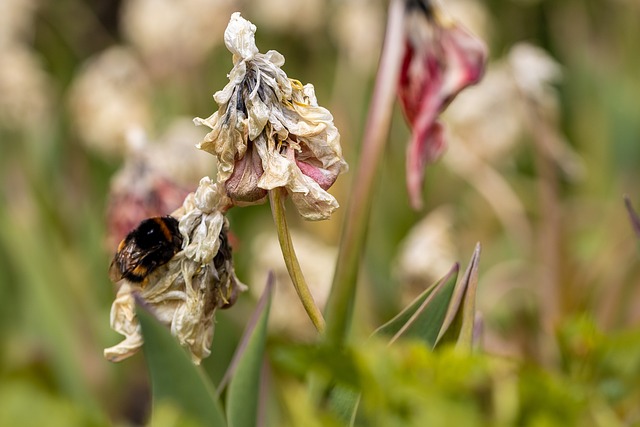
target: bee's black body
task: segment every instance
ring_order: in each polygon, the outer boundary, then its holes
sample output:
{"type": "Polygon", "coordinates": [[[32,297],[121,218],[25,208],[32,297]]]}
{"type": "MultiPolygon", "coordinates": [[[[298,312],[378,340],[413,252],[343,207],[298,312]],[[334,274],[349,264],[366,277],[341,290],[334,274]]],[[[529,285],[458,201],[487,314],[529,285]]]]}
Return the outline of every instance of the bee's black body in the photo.
{"type": "Polygon", "coordinates": [[[150,273],[158,267],[168,262],[175,254],[181,250],[183,240],[178,227],[178,220],[170,216],[148,218],[141,222],[137,228],[130,232],[120,244],[109,269],[110,278],[115,282],[124,278],[135,283],[142,283],[150,273]]]}

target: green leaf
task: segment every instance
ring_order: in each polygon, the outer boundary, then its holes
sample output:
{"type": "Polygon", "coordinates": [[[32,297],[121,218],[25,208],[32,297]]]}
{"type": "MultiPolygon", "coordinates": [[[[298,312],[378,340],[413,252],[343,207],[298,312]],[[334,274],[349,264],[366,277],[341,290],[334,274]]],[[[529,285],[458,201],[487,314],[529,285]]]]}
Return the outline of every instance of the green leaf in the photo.
{"type": "Polygon", "coordinates": [[[220,427],[226,425],[223,413],[216,398],[213,385],[209,379],[199,367],[194,366],[186,352],[171,335],[168,329],[162,325],[143,307],[139,305],[137,312],[141,327],[144,340],[144,352],[147,363],[152,386],[153,409],[151,425],[155,425],[154,420],[156,408],[171,405],[193,420],[204,426],[220,427]]]}
{"type": "Polygon", "coordinates": [[[274,274],[270,272],[264,292],[259,301],[253,316],[247,327],[228,373],[231,377],[228,391],[227,406],[227,419],[230,427],[253,427],[257,425],[260,394],[261,387],[260,381],[264,355],[268,320],[274,285],[274,274]]]}
{"type": "Polygon", "coordinates": [[[446,275],[416,298],[408,307],[388,322],[377,329],[374,334],[392,335],[391,344],[402,336],[419,338],[426,342],[430,348],[434,347],[439,333],[442,328],[454,288],[459,269],[457,262],[446,275]]]}
{"type": "Polygon", "coordinates": [[[361,397],[361,393],[351,388],[340,385],[336,385],[331,391],[329,399],[329,405],[331,409],[339,418],[345,422],[347,422],[350,427],[355,425],[356,418],[361,397]]]}
{"type": "MultiPolygon", "coordinates": [[[[419,338],[426,342],[430,348],[434,348],[439,332],[441,331],[454,289],[460,265],[454,264],[450,271],[441,279],[421,294],[406,308],[391,320],[374,331],[374,335],[382,334],[392,337],[390,343],[394,342],[402,336],[419,338]]],[[[355,423],[360,397],[359,393],[348,387],[338,386],[333,389],[329,400],[331,408],[351,427],[355,423]]]]}
{"type": "Polygon", "coordinates": [[[455,287],[451,301],[436,343],[457,342],[457,346],[463,348],[469,349],[473,346],[475,318],[476,316],[475,304],[478,279],[478,270],[481,247],[480,243],[477,244],[468,266],[461,280],[455,287]]]}

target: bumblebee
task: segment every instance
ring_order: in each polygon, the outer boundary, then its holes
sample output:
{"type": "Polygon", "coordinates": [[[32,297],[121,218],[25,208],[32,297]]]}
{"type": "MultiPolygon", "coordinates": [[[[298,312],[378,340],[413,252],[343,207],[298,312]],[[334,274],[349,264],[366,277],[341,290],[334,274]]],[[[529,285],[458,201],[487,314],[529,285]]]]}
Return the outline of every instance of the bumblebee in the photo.
{"type": "Polygon", "coordinates": [[[134,283],[143,283],[148,276],[157,268],[167,263],[182,247],[183,239],[178,227],[179,221],[169,215],[161,217],[154,217],[144,220],[121,241],[109,269],[109,278],[115,282],[124,279],[134,283]]]}

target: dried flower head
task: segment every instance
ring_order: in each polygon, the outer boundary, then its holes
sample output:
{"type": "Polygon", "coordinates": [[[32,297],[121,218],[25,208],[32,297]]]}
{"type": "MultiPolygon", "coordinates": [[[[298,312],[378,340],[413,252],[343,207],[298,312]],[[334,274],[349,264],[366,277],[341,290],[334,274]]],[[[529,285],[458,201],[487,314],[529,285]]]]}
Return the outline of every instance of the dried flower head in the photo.
{"type": "Polygon", "coordinates": [[[444,15],[434,0],[406,0],[406,29],[405,50],[399,85],[399,97],[406,117],[412,128],[412,137],[407,152],[407,184],[412,204],[416,209],[421,206],[421,193],[425,166],[437,159],[445,148],[444,132],[438,116],[462,89],[479,81],[482,76],[487,53],[485,45],[459,25],[444,15]]]}
{"type": "Polygon", "coordinates": [[[42,66],[40,59],[34,54],[33,50],[26,47],[19,43],[10,43],[0,49],[0,61],[3,65],[0,69],[0,126],[6,127],[10,129],[34,129],[43,128],[43,125],[49,123],[54,103],[51,79],[42,66]]]}
{"type": "Polygon", "coordinates": [[[131,138],[132,150],[120,170],[113,176],[111,180],[107,206],[107,247],[113,247],[124,238],[127,233],[138,225],[143,219],[161,215],[174,210],[180,207],[185,197],[189,194],[188,187],[177,182],[162,166],[155,163],[153,154],[156,150],[157,146],[148,143],[143,133],[131,138]]]}
{"type": "Polygon", "coordinates": [[[289,79],[281,68],[285,58],[273,49],[262,55],[254,43],[256,27],[236,12],[232,16],[224,36],[226,46],[233,55],[234,66],[229,75],[230,82],[222,90],[215,93],[214,98],[220,109],[207,119],[196,118],[194,123],[208,126],[212,129],[198,147],[218,157],[218,181],[223,183],[227,194],[236,205],[262,202],[268,191],[278,187],[285,188],[301,215],[310,220],[327,219],[338,206],[336,199],[326,191],[334,182],[339,174],[347,170],[347,165],[342,157],[339,133],[328,110],[318,105],[312,84],[303,85],[297,80],[289,79]]]}
{"type": "Polygon", "coordinates": [[[193,149],[193,140],[201,136],[190,119],[181,118],[173,121],[163,135],[151,141],[143,131],[127,133],[128,150],[125,162],[111,180],[107,211],[108,247],[114,247],[125,235],[145,218],[161,215],[179,208],[191,189],[197,185],[201,177],[215,169],[215,159],[205,153],[193,149]]]}
{"type": "Polygon", "coordinates": [[[125,155],[128,147],[127,134],[135,129],[149,129],[151,120],[151,110],[149,101],[150,85],[146,71],[136,56],[130,49],[123,47],[111,47],[86,62],[74,80],[70,89],[69,100],[72,121],[83,143],[92,149],[106,156],[117,157],[125,155]]]}
{"type": "MultiPolygon", "coordinates": [[[[17,47],[25,47],[33,40],[35,25],[34,25],[37,9],[41,4],[36,0],[3,0],[0,4],[0,50],[4,49],[10,46],[17,47]]],[[[2,62],[5,64],[11,64],[11,62],[2,62]]],[[[6,69],[11,67],[2,67],[6,69]]]]}
{"type": "MultiPolygon", "coordinates": [[[[182,248],[167,263],[157,266],[142,280],[123,280],[111,310],[111,328],[126,337],[122,342],[104,351],[105,357],[112,361],[120,361],[134,354],[141,346],[143,342],[139,324],[135,312],[135,294],[144,301],[159,320],[170,328],[172,334],[190,351],[193,362],[199,364],[202,359],[209,356],[214,327],[214,316],[216,309],[229,307],[234,304],[239,292],[246,290],[246,286],[239,282],[235,274],[231,257],[231,249],[227,241],[228,223],[223,213],[229,206],[229,200],[209,178],[205,177],[201,181],[197,191],[187,196],[182,207],[172,215],[179,220],[179,230],[182,240],[182,248]]],[[[121,247],[132,244],[127,236],[121,247]]]]}

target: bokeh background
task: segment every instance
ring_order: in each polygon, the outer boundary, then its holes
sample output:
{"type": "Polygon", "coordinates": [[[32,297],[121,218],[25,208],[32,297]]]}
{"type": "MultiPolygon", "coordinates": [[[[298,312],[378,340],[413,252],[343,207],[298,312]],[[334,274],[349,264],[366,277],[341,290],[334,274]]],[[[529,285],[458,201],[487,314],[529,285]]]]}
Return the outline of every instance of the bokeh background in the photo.
{"type": "MultiPolygon", "coordinates": [[[[144,216],[172,212],[203,175],[215,176],[215,160],[194,148],[207,131],[191,124],[192,117],[207,117],[217,109],[211,95],[224,86],[232,60],[221,39],[230,14],[237,10],[258,26],[257,43],[262,52],[275,48],[287,58],[284,69],[291,78],[314,83],[319,103],[333,111],[346,159],[354,168],[385,26],[386,2],[375,0],[182,0],[0,0],[0,425],[142,425],[148,419],[149,386],[142,354],[117,365],[103,359],[102,350],[121,339],[109,329],[109,309],[115,290],[106,273],[117,242],[144,216]]],[[[623,205],[624,193],[640,208],[640,55],[640,2],[633,0],[446,0],[443,7],[489,44],[490,60],[484,82],[459,96],[445,113],[450,150],[427,172],[424,211],[410,210],[404,182],[404,153],[410,131],[396,108],[388,148],[379,176],[356,315],[355,333],[365,335],[393,315],[415,294],[444,274],[455,260],[465,264],[478,240],[483,244],[478,301],[484,321],[483,347],[492,354],[544,364],[557,358],[556,330],[578,318],[587,318],[602,331],[638,330],[640,319],[640,270],[636,240],[623,205]]],[[[273,340],[307,340],[312,329],[287,285],[267,205],[233,210],[229,213],[238,277],[252,288],[231,311],[218,313],[213,355],[202,365],[217,383],[224,372],[270,267],[277,269],[279,282],[271,327],[273,340]]],[[[327,295],[344,209],[327,222],[308,224],[292,216],[295,244],[319,301],[327,295]]],[[[348,201],[352,172],[339,178],[332,191],[344,208],[348,201]]]]}

